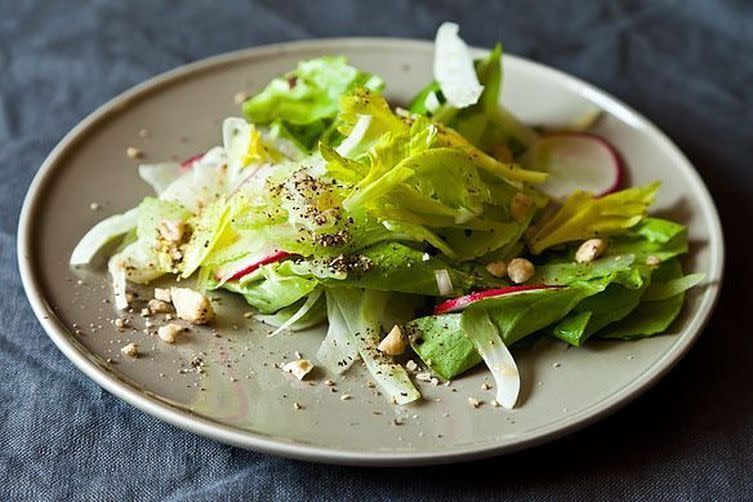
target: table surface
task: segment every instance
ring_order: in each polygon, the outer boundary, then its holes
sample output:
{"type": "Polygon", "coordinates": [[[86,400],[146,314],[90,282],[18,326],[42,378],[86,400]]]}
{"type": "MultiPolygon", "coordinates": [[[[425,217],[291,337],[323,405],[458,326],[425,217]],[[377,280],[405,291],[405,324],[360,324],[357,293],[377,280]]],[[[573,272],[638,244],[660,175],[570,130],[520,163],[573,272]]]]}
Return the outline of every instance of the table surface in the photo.
{"type": "Polygon", "coordinates": [[[143,499],[147,500],[288,499],[414,499],[500,498],[753,499],[753,401],[751,397],[753,339],[741,316],[753,306],[753,296],[744,281],[753,279],[749,223],[753,210],[753,59],[753,2],[682,0],[576,2],[526,1],[323,1],[311,2],[253,1],[215,7],[220,2],[129,1],[56,2],[0,0],[0,215],[0,476],[0,499],[143,499]],[[645,396],[600,423],[559,441],[509,456],[464,465],[407,469],[359,469],[294,462],[228,447],[176,429],[117,400],[90,381],[57,350],[36,321],[23,292],[16,264],[15,235],[20,207],[28,185],[44,157],[69,129],[103,102],[144,79],[188,62],[230,50],[286,40],[338,36],[390,36],[430,38],[441,21],[455,20],[469,43],[486,47],[501,39],[507,51],[568,71],[612,93],[647,116],[672,137],[693,162],[711,190],[721,214],[728,248],[727,277],[717,311],[699,342],[677,368],[645,396]]]}

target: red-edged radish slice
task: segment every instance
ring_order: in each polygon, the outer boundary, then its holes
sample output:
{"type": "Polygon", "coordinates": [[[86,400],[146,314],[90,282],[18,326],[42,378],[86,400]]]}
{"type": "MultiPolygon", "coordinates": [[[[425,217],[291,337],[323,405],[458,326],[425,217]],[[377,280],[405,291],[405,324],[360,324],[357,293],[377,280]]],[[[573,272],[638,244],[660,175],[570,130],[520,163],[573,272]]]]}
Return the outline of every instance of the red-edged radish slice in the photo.
{"type": "Polygon", "coordinates": [[[599,196],[607,195],[619,189],[625,174],[625,168],[617,149],[603,138],[595,134],[584,132],[560,132],[544,136],[531,147],[523,162],[526,168],[549,172],[549,178],[537,188],[556,200],[563,200],[576,190],[587,191],[599,196]]]}
{"type": "Polygon", "coordinates": [[[280,261],[291,256],[289,253],[282,251],[276,251],[271,254],[263,257],[253,257],[247,262],[240,264],[234,269],[216,278],[223,283],[232,280],[237,280],[253,272],[263,265],[280,261]]]}
{"type": "Polygon", "coordinates": [[[480,291],[445,301],[435,307],[433,313],[437,315],[442,314],[456,312],[464,309],[470,305],[478,301],[489,298],[507,295],[521,292],[538,290],[559,288],[563,286],[549,285],[519,285],[480,291]]]}
{"type": "Polygon", "coordinates": [[[204,152],[193,156],[181,162],[180,165],[181,170],[186,171],[192,169],[195,163],[202,159],[206,152],[204,152]]]}

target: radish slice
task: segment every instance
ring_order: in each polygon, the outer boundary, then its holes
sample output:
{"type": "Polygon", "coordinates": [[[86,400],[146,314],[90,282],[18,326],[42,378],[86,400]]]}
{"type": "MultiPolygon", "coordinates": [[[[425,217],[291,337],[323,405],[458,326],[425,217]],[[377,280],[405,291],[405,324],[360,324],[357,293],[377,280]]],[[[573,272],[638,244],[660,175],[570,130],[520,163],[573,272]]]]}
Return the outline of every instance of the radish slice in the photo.
{"type": "Polygon", "coordinates": [[[204,152],[193,156],[185,160],[180,163],[180,169],[183,171],[188,171],[192,169],[195,163],[196,163],[202,159],[206,152],[204,152]]]}
{"type": "Polygon", "coordinates": [[[263,265],[280,261],[291,256],[289,253],[282,251],[277,251],[269,255],[259,258],[258,256],[254,257],[245,263],[241,263],[238,267],[226,274],[217,278],[222,283],[232,280],[240,279],[256,270],[263,265]]]}
{"type": "Polygon", "coordinates": [[[600,136],[584,132],[563,132],[545,136],[533,145],[527,154],[523,162],[526,168],[548,172],[550,177],[537,188],[556,200],[563,200],[576,190],[587,191],[599,196],[603,196],[618,190],[624,178],[625,168],[618,152],[613,145],[600,136]]]}
{"type": "Polygon", "coordinates": [[[546,289],[558,288],[563,286],[545,285],[519,285],[487,290],[476,292],[463,296],[445,301],[436,306],[433,311],[436,315],[460,311],[472,304],[483,299],[523,292],[528,291],[532,291],[546,289]]]}

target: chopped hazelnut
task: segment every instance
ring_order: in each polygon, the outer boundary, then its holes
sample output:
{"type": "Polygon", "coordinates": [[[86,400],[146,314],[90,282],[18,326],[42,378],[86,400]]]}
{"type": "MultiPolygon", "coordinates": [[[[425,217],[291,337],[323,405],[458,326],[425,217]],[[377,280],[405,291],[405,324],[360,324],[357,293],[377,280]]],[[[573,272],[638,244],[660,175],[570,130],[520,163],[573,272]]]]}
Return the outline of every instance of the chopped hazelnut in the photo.
{"type": "Polygon", "coordinates": [[[525,220],[528,215],[531,206],[533,202],[531,198],[524,194],[519,192],[514,195],[511,201],[510,210],[511,215],[515,221],[519,223],[525,220]]]}
{"type": "Polygon", "coordinates": [[[598,239],[590,239],[582,243],[576,252],[575,259],[578,263],[589,263],[600,256],[606,249],[607,245],[605,240],[596,238],[598,239]]]}
{"type": "Polygon", "coordinates": [[[485,267],[488,272],[493,276],[499,278],[504,277],[507,273],[507,269],[508,265],[503,261],[496,260],[489,263],[485,267]]]}
{"type": "Polygon", "coordinates": [[[171,297],[178,317],[193,324],[205,324],[211,321],[214,317],[215,313],[211,302],[207,296],[187,288],[179,288],[173,287],[171,290],[171,297]]]}
{"type": "Polygon", "coordinates": [[[143,156],[143,152],[139,149],[134,147],[128,147],[126,150],[127,156],[132,159],[135,159],[140,158],[143,156]]]}
{"type": "Polygon", "coordinates": [[[528,260],[524,258],[516,258],[511,260],[508,266],[508,275],[512,281],[517,284],[523,283],[529,280],[534,275],[534,265],[528,260]]]}
{"type": "Polygon", "coordinates": [[[418,366],[416,362],[411,359],[406,364],[406,368],[407,370],[412,372],[417,370],[418,366]]]}
{"type": "Polygon", "coordinates": [[[124,346],[120,349],[123,354],[130,357],[137,357],[139,354],[139,347],[137,343],[135,343],[131,342],[124,346]]]}
{"type": "Polygon", "coordinates": [[[186,224],[181,220],[161,220],[158,225],[158,230],[163,239],[168,241],[177,243],[182,241],[186,233],[186,224]]]}
{"type": "Polygon", "coordinates": [[[177,337],[184,329],[183,327],[175,323],[171,323],[166,325],[159,328],[157,333],[160,339],[168,343],[173,343],[176,341],[177,337]]]}
{"type": "Polygon", "coordinates": [[[171,303],[172,301],[170,289],[164,288],[154,288],[154,299],[167,303],[171,303]]]}
{"type": "Polygon", "coordinates": [[[160,300],[153,299],[148,302],[147,307],[151,313],[155,314],[156,313],[167,313],[172,311],[170,304],[160,300]]]}
{"type": "Polygon", "coordinates": [[[407,347],[407,342],[399,326],[395,325],[385,337],[381,341],[378,346],[378,350],[388,355],[394,356],[399,355],[404,353],[407,347]]]}
{"type": "Polygon", "coordinates": [[[646,265],[651,266],[657,266],[661,264],[661,260],[658,256],[652,255],[651,255],[647,257],[645,261],[646,265]]]}
{"type": "Polygon", "coordinates": [[[314,367],[309,360],[304,359],[300,359],[285,364],[282,368],[282,370],[292,374],[299,380],[303,380],[304,378],[314,367]]]}
{"type": "Polygon", "coordinates": [[[247,100],[249,99],[249,97],[248,93],[241,91],[237,92],[234,96],[234,100],[235,104],[241,104],[247,100]]]}
{"type": "Polygon", "coordinates": [[[97,203],[96,202],[92,202],[90,205],[90,210],[95,211],[99,210],[101,206],[97,203]]]}
{"type": "Polygon", "coordinates": [[[469,405],[473,407],[474,408],[478,408],[480,407],[482,403],[478,399],[471,397],[469,397],[468,400],[469,405]]]}
{"type": "Polygon", "coordinates": [[[424,373],[420,373],[416,374],[416,379],[420,381],[426,382],[430,382],[431,378],[431,374],[427,372],[422,372],[424,373]]]}

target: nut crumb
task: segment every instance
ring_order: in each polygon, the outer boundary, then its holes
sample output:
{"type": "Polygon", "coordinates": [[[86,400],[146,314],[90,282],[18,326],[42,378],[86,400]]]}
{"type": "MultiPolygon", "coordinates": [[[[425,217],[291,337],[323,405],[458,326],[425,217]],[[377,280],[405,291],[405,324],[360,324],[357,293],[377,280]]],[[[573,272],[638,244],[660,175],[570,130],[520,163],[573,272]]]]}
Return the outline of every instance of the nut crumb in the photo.
{"type": "Polygon", "coordinates": [[[490,403],[491,406],[494,407],[499,407],[502,405],[496,400],[492,400],[490,403]]]}
{"type": "Polygon", "coordinates": [[[290,362],[282,366],[282,370],[286,372],[290,373],[294,376],[299,380],[303,380],[304,378],[314,367],[310,361],[305,359],[298,359],[298,360],[290,362]]]}
{"type": "Polygon", "coordinates": [[[659,257],[654,255],[649,255],[651,256],[646,257],[645,264],[649,266],[656,266],[660,265],[662,261],[659,257]]]}
{"type": "Polygon", "coordinates": [[[575,254],[575,260],[579,263],[589,263],[600,256],[606,250],[607,244],[605,240],[596,238],[587,240],[581,244],[575,254]]]}
{"type": "Polygon", "coordinates": [[[141,128],[138,133],[140,137],[144,138],[149,136],[149,132],[148,129],[144,128],[141,128]]]}
{"type": "Polygon", "coordinates": [[[423,382],[430,382],[432,377],[430,373],[428,372],[424,372],[416,374],[416,379],[423,382]]]}
{"type": "Polygon", "coordinates": [[[336,384],[333,380],[329,379],[328,379],[323,382],[325,386],[331,387],[336,385],[336,384]]]}
{"type": "Polygon", "coordinates": [[[382,339],[377,348],[380,351],[391,356],[395,356],[403,354],[407,347],[407,341],[398,325],[394,325],[388,334],[382,339]]]}
{"type": "Polygon", "coordinates": [[[127,156],[132,159],[138,159],[143,157],[143,153],[140,149],[131,146],[126,149],[127,156]]]}
{"type": "Polygon", "coordinates": [[[214,319],[215,313],[211,302],[208,297],[200,293],[187,288],[179,288],[173,287],[171,290],[171,297],[178,317],[191,323],[199,325],[206,324],[214,319]]]}
{"type": "Polygon", "coordinates": [[[479,400],[475,398],[471,397],[469,397],[468,400],[469,405],[474,408],[478,408],[481,406],[482,402],[479,400]]]}
{"type": "Polygon", "coordinates": [[[247,100],[249,99],[249,94],[243,91],[238,91],[234,96],[234,100],[235,104],[241,104],[247,100]]]}
{"type": "Polygon", "coordinates": [[[292,406],[293,406],[294,409],[299,410],[303,409],[303,407],[299,402],[295,401],[292,406]]]}
{"type": "Polygon", "coordinates": [[[524,258],[515,258],[509,262],[507,271],[508,275],[512,281],[517,284],[523,283],[529,280],[534,274],[534,265],[528,260],[524,258]]]}
{"type": "Polygon", "coordinates": [[[489,383],[485,382],[483,384],[482,382],[481,389],[484,390],[490,390],[492,387],[489,383]]]}
{"type": "Polygon", "coordinates": [[[409,360],[406,364],[406,368],[407,370],[412,372],[417,370],[418,366],[416,362],[412,360],[409,360]]]}
{"type": "Polygon", "coordinates": [[[493,277],[501,278],[507,275],[507,269],[508,265],[503,261],[497,260],[489,263],[484,267],[493,277]]]}
{"type": "Polygon", "coordinates": [[[91,211],[96,211],[100,209],[101,208],[100,204],[96,203],[97,202],[92,202],[89,207],[91,211]]]}
{"type": "Polygon", "coordinates": [[[154,288],[154,299],[167,303],[171,303],[172,301],[170,289],[164,288],[154,288]]]}
{"type": "Polygon", "coordinates": [[[351,399],[351,398],[350,394],[344,393],[340,398],[341,401],[343,401],[351,399]]]}
{"type": "Polygon", "coordinates": [[[164,326],[162,326],[158,329],[157,333],[160,339],[168,343],[175,343],[177,336],[185,329],[180,325],[173,323],[171,323],[164,326]]]}
{"type": "Polygon", "coordinates": [[[243,315],[244,318],[247,319],[251,319],[254,315],[254,313],[252,312],[245,312],[243,315]]]}
{"type": "Polygon", "coordinates": [[[139,348],[139,344],[131,342],[124,346],[120,349],[123,354],[130,357],[136,357],[140,355],[139,348]]]}
{"type": "Polygon", "coordinates": [[[148,301],[147,307],[149,311],[153,314],[160,313],[168,313],[172,311],[170,304],[166,302],[157,299],[153,299],[148,301]]]}

